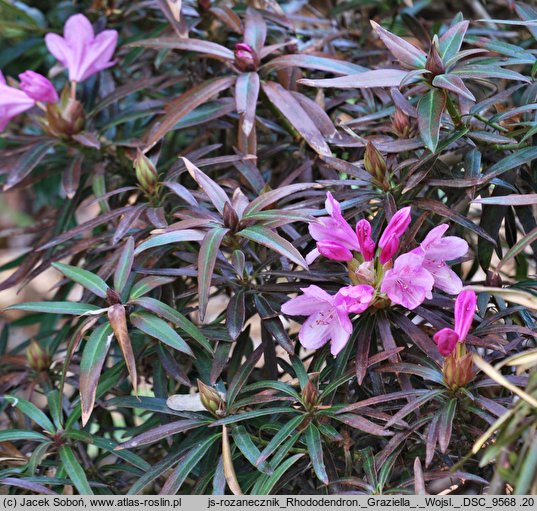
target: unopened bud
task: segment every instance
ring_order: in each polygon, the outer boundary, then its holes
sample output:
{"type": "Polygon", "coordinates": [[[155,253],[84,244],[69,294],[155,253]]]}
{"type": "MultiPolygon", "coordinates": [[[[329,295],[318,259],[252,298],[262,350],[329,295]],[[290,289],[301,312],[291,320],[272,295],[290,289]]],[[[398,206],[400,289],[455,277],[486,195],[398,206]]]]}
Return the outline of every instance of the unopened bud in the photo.
{"type": "Polygon", "coordinates": [[[319,393],[317,388],[313,381],[309,380],[302,390],[302,398],[304,402],[305,407],[309,410],[314,409],[318,402],[319,393]]]}
{"type": "Polygon", "coordinates": [[[438,38],[435,36],[432,41],[428,56],[426,61],[425,68],[432,73],[433,77],[445,73],[445,67],[441,57],[438,50],[438,38]]]}
{"type": "Polygon", "coordinates": [[[147,194],[151,195],[155,192],[158,182],[158,175],[155,167],[149,158],[144,155],[139,149],[133,164],[135,171],[137,180],[141,187],[147,194]]]}
{"type": "Polygon", "coordinates": [[[212,414],[218,417],[225,415],[225,405],[224,401],[218,392],[213,388],[209,386],[198,380],[197,383],[201,401],[204,407],[212,414]]]}
{"type": "Polygon", "coordinates": [[[387,186],[387,167],[386,162],[383,156],[376,148],[372,142],[368,142],[366,146],[364,157],[364,166],[367,172],[368,172],[375,178],[377,182],[383,186],[387,186]]]}
{"type": "Polygon", "coordinates": [[[62,97],[61,102],[55,103],[48,103],[46,110],[46,118],[44,126],[46,130],[54,136],[67,137],[77,134],[82,131],[85,125],[85,114],[82,103],[74,99],[62,97]]]}
{"type": "Polygon", "coordinates": [[[223,214],[224,225],[230,229],[234,230],[238,227],[239,221],[238,215],[230,203],[226,201],[224,205],[223,214]]]}
{"type": "Polygon", "coordinates": [[[374,285],[375,279],[375,270],[373,261],[367,261],[360,263],[358,260],[354,259],[348,263],[348,272],[350,280],[353,285],[374,285]]]}
{"type": "Polygon", "coordinates": [[[501,287],[503,286],[503,282],[501,276],[497,273],[489,270],[487,271],[486,280],[486,285],[490,287],[501,287]]]}
{"type": "Polygon", "coordinates": [[[235,66],[242,72],[255,71],[259,65],[259,59],[254,49],[249,45],[245,43],[237,43],[235,46],[234,57],[235,55],[235,66]]]}
{"type": "Polygon", "coordinates": [[[108,288],[106,294],[106,301],[109,306],[115,305],[121,303],[121,299],[119,293],[116,291],[110,288],[108,288]]]}
{"type": "Polygon", "coordinates": [[[26,352],[28,362],[31,368],[37,372],[41,372],[47,370],[50,366],[51,361],[49,355],[45,349],[38,343],[34,340],[32,340],[26,352]]]}
{"type": "Polygon", "coordinates": [[[396,107],[394,115],[392,119],[392,127],[393,131],[398,137],[403,138],[409,138],[410,130],[410,120],[408,115],[399,108],[396,107]]]}

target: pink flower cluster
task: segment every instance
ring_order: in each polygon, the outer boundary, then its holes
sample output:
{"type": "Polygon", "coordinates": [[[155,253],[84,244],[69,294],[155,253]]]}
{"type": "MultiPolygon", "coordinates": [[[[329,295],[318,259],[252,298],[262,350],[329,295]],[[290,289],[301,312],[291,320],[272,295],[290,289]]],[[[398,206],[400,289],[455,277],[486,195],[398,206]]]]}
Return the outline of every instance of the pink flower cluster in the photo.
{"type": "MultiPolygon", "coordinates": [[[[76,82],[84,80],[96,73],[115,64],[111,59],[116,47],[118,34],[116,30],[106,30],[95,36],[92,26],[88,19],[83,14],[77,14],[70,17],[67,21],[64,28],[64,37],[54,34],[47,34],[44,39],[48,49],[69,71],[69,79],[76,82]]],[[[57,103],[59,99],[58,95],[52,83],[45,77],[30,70],[19,75],[20,88],[8,86],[4,77],[0,71],[0,132],[4,129],[12,118],[30,109],[37,103],[57,103]]]]}
{"type": "Polygon", "coordinates": [[[396,212],[381,235],[377,244],[372,238],[372,226],[367,220],[360,220],[354,230],[343,217],[340,205],[328,191],[325,207],[329,215],[309,224],[309,231],[318,246],[305,257],[309,264],[320,255],[332,260],[349,263],[351,279],[356,285],[344,287],[334,295],[330,295],[315,285],[301,289],[304,294],[290,300],[282,306],[282,312],[291,315],[309,316],[299,331],[299,340],[305,348],[317,349],[331,340],[331,352],[335,355],[343,349],[352,332],[349,314],[363,312],[376,300],[387,300],[411,310],[432,297],[433,286],[450,294],[458,294],[462,288],[462,281],[448,266],[447,261],[459,258],[466,254],[469,245],[463,239],[452,236],[443,237],[449,226],[445,223],[432,229],[417,248],[392,260],[399,250],[400,240],[412,220],[409,206],[396,212]]]}

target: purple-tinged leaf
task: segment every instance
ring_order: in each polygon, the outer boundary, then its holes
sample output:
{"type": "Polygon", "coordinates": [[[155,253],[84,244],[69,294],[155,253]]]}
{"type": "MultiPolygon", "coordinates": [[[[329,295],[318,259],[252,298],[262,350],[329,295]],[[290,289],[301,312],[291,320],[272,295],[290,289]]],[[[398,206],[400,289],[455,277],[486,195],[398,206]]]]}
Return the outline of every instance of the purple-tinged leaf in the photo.
{"type": "Polygon", "coordinates": [[[479,198],[472,201],[474,203],[488,204],[505,206],[509,206],[532,205],[537,204],[537,194],[512,194],[512,195],[493,197],[479,198]]]}
{"type": "Polygon", "coordinates": [[[240,367],[230,383],[229,382],[226,398],[227,405],[232,406],[241,389],[247,382],[249,376],[263,353],[263,346],[260,345],[251,353],[246,362],[240,365],[240,367]]]}
{"type": "Polygon", "coordinates": [[[136,223],[140,216],[146,209],[148,205],[146,204],[140,204],[133,207],[128,211],[124,215],[121,219],[118,224],[115,232],[112,239],[112,244],[116,245],[123,237],[136,223]]]}
{"type": "Polygon", "coordinates": [[[153,443],[165,438],[170,438],[174,435],[190,430],[208,423],[211,421],[194,419],[183,419],[157,427],[138,435],[114,448],[115,451],[137,447],[153,443]]]}
{"type": "Polygon", "coordinates": [[[327,139],[331,139],[337,137],[338,133],[330,117],[321,106],[314,101],[303,94],[295,92],[290,92],[298,102],[310,119],[315,120],[315,123],[322,135],[327,139]]]}
{"type": "Polygon", "coordinates": [[[517,14],[525,23],[522,23],[530,32],[537,41],[537,9],[529,5],[519,2],[514,3],[515,10],[517,14]]]}
{"type": "Polygon", "coordinates": [[[53,267],[71,280],[79,284],[101,298],[106,298],[109,287],[100,277],[84,269],[62,263],[52,263],[53,267]]]}
{"type": "Polygon", "coordinates": [[[530,83],[531,81],[529,78],[515,71],[504,69],[498,66],[486,65],[479,65],[467,65],[450,71],[450,74],[455,74],[462,78],[477,79],[492,79],[496,78],[500,79],[515,80],[530,83]]]}
{"type": "Polygon", "coordinates": [[[223,189],[214,181],[205,174],[185,157],[181,157],[189,173],[192,177],[204,191],[219,213],[223,215],[224,211],[224,207],[227,202],[229,205],[229,198],[223,189]]]}
{"type": "Polygon", "coordinates": [[[430,89],[419,101],[417,110],[418,114],[418,124],[421,138],[429,150],[434,153],[438,143],[440,130],[441,118],[445,108],[446,102],[446,92],[436,89],[430,89]]]}
{"type": "Polygon", "coordinates": [[[230,29],[238,34],[242,34],[244,29],[240,17],[228,6],[223,5],[221,6],[213,6],[210,8],[210,12],[230,29]]]}
{"type": "Polygon", "coordinates": [[[441,453],[445,454],[449,445],[451,437],[453,422],[455,415],[458,400],[454,397],[446,405],[441,412],[438,424],[438,441],[441,453]]]}
{"type": "Polygon", "coordinates": [[[188,345],[176,331],[163,320],[151,314],[144,312],[137,311],[130,314],[129,319],[132,324],[138,329],[146,334],[159,340],[171,347],[190,356],[195,356],[188,345]]]}
{"type": "Polygon", "coordinates": [[[224,90],[232,86],[235,81],[235,76],[229,76],[229,77],[213,79],[203,82],[182,94],[180,97],[170,102],[166,107],[166,113],[156,121],[150,130],[146,140],[144,152],[146,152],[150,149],[162,138],[169,132],[173,130],[178,122],[189,113],[199,106],[207,102],[224,90]]]}
{"type": "Polygon", "coordinates": [[[291,67],[297,67],[328,72],[340,75],[353,75],[370,70],[362,66],[346,61],[312,55],[296,54],[290,54],[277,57],[271,60],[261,68],[268,70],[274,70],[285,69],[291,67]]]}
{"type": "Polygon", "coordinates": [[[262,245],[278,253],[306,269],[308,269],[308,265],[302,256],[290,242],[271,230],[261,226],[252,226],[238,232],[237,235],[262,245]]]}
{"type": "Polygon", "coordinates": [[[263,89],[269,100],[282,114],[314,150],[321,155],[327,156],[331,156],[332,153],[322,134],[317,127],[313,119],[311,119],[291,93],[276,82],[267,82],[263,84],[263,89]]]}
{"type": "Polygon", "coordinates": [[[324,88],[352,89],[359,88],[390,87],[398,87],[404,78],[408,75],[408,71],[393,69],[381,69],[368,71],[358,74],[349,75],[335,78],[314,80],[308,79],[300,79],[297,83],[308,86],[324,88]]]}
{"type": "Polygon", "coordinates": [[[440,415],[434,415],[430,423],[427,431],[426,444],[426,458],[425,463],[428,467],[432,461],[434,457],[436,447],[438,440],[438,424],[440,415]]]}
{"type": "Polygon", "coordinates": [[[157,235],[150,238],[139,245],[133,254],[137,255],[148,249],[165,245],[187,241],[201,241],[204,236],[204,232],[190,229],[178,231],[172,231],[157,235]]]}
{"type": "Polygon", "coordinates": [[[472,101],[475,101],[475,97],[466,86],[463,81],[460,77],[452,74],[444,74],[442,75],[437,75],[433,80],[432,85],[439,88],[445,89],[463,97],[467,98],[472,101]]]}
{"type": "Polygon", "coordinates": [[[245,316],[245,293],[243,289],[240,289],[235,292],[229,301],[226,313],[226,326],[230,336],[234,341],[240,334],[244,326],[245,316]]]}
{"type": "Polygon", "coordinates": [[[92,132],[82,132],[71,136],[71,137],[82,145],[86,147],[93,148],[98,150],[101,146],[100,142],[96,133],[92,132]]]}
{"type": "Polygon", "coordinates": [[[202,241],[198,257],[198,268],[197,266],[198,280],[199,312],[201,321],[204,320],[209,298],[212,277],[216,261],[222,241],[229,230],[228,228],[218,227],[211,230],[207,233],[202,241]]]}
{"type": "Polygon", "coordinates": [[[356,338],[357,350],[355,361],[355,373],[358,385],[361,385],[366,374],[369,365],[368,362],[373,326],[372,322],[368,321],[366,322],[361,322],[356,338]]]}
{"type": "Polygon", "coordinates": [[[439,52],[444,64],[454,57],[459,52],[467,30],[469,25],[469,21],[460,21],[448,29],[439,39],[439,52]]]}
{"type": "Polygon", "coordinates": [[[279,200],[290,196],[296,192],[311,188],[319,188],[319,185],[312,183],[299,183],[295,184],[289,185],[263,193],[253,200],[247,207],[244,212],[243,218],[260,211],[275,204],[279,200]]]}
{"type": "Polygon", "coordinates": [[[537,147],[526,147],[510,154],[490,167],[485,175],[480,178],[479,184],[484,184],[506,172],[511,169],[520,167],[525,164],[527,164],[537,158],[537,147]]]}
{"type": "Polygon", "coordinates": [[[23,489],[24,490],[30,491],[40,495],[58,495],[57,493],[51,490],[45,486],[39,483],[20,478],[10,477],[6,477],[0,480],[0,485],[11,486],[23,489]]]}
{"type": "Polygon", "coordinates": [[[374,423],[368,420],[361,416],[350,413],[346,413],[342,414],[338,414],[333,416],[333,418],[351,427],[372,435],[379,436],[389,436],[393,435],[393,433],[374,423]]]}
{"type": "MultiPolygon", "coordinates": [[[[398,412],[392,416],[385,426],[387,428],[394,424],[398,423],[402,419],[414,411],[418,409],[423,405],[429,401],[437,397],[442,395],[443,390],[432,390],[417,397],[411,401],[401,408],[400,408],[398,412]]],[[[394,369],[394,371],[398,364],[391,367],[394,369]]],[[[406,365],[405,363],[400,365],[406,365]]]]}
{"type": "Polygon", "coordinates": [[[7,307],[5,310],[19,310],[31,312],[38,312],[50,314],[81,315],[90,314],[101,309],[99,307],[94,305],[67,301],[61,302],[27,302],[19,304],[15,304],[7,307]]]}
{"type": "Polygon", "coordinates": [[[244,26],[244,42],[253,48],[256,53],[259,54],[265,43],[267,31],[267,26],[261,14],[255,9],[248,7],[246,11],[246,14],[244,26]]]}
{"type": "Polygon", "coordinates": [[[53,147],[58,143],[58,139],[48,139],[30,146],[15,163],[12,167],[8,169],[7,178],[3,188],[4,192],[14,187],[30,174],[33,169],[37,166],[50,150],[53,147]]]}
{"type": "Polygon", "coordinates": [[[123,355],[132,384],[134,392],[136,395],[138,382],[137,378],[136,361],[132,346],[132,343],[128,333],[128,328],[127,324],[126,311],[124,306],[120,304],[114,304],[108,308],[108,318],[116,339],[117,340],[123,355]]]}
{"type": "Polygon", "coordinates": [[[59,446],[58,452],[62,465],[65,472],[68,476],[81,495],[92,495],[94,494],[87,479],[86,473],[76,458],[72,449],[66,444],[59,446]]]}
{"type": "Polygon", "coordinates": [[[256,113],[257,103],[260,85],[258,72],[240,73],[235,85],[235,95],[237,112],[241,115],[241,129],[245,136],[249,136],[254,126],[256,113]]]}
{"type": "Polygon", "coordinates": [[[197,52],[217,59],[234,60],[234,55],[233,51],[221,45],[209,41],[190,38],[168,37],[159,38],[137,41],[129,44],[128,46],[135,47],[143,47],[157,49],[171,49],[197,52]]]}
{"type": "Polygon", "coordinates": [[[128,237],[125,243],[118,261],[114,275],[114,287],[118,294],[122,292],[130,275],[134,259],[134,250],[135,242],[133,237],[128,237]]]}
{"type": "Polygon", "coordinates": [[[80,367],[80,394],[82,425],[86,426],[94,407],[97,386],[99,379],[112,339],[112,326],[108,323],[104,323],[94,330],[87,341],[81,358],[80,367]]]}
{"type": "Polygon", "coordinates": [[[65,195],[68,199],[72,199],[75,195],[78,189],[82,169],[82,165],[84,158],[84,154],[79,153],[75,157],[71,159],[65,171],[62,176],[62,188],[65,195]]]}
{"type": "Polygon", "coordinates": [[[391,33],[380,26],[379,24],[372,20],[370,20],[373,29],[377,34],[385,45],[393,55],[401,64],[405,64],[411,68],[417,68],[424,67],[427,56],[422,50],[409,43],[405,40],[391,33]]]}
{"type": "Polygon", "coordinates": [[[179,197],[189,204],[189,205],[197,207],[199,204],[198,202],[192,194],[187,188],[180,184],[175,182],[166,181],[166,182],[161,183],[165,186],[171,190],[179,197]]]}

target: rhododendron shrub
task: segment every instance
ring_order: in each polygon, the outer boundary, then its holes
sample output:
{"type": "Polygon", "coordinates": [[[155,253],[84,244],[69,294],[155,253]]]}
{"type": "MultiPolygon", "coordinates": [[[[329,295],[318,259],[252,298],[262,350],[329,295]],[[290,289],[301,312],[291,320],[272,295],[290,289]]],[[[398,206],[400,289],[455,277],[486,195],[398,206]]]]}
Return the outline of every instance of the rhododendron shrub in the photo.
{"type": "Polygon", "coordinates": [[[176,2],[0,2],[0,485],[7,494],[258,494],[537,493],[535,464],[537,388],[536,342],[537,166],[536,7],[522,2],[461,2],[467,20],[449,4],[394,2],[176,2]]]}

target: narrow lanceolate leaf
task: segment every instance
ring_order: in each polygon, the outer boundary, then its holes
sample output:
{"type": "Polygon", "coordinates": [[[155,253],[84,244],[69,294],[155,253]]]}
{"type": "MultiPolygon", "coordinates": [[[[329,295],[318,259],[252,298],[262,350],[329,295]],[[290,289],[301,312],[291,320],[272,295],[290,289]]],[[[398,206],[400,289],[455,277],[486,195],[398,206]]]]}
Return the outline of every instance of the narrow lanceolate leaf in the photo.
{"type": "Polygon", "coordinates": [[[195,325],[183,315],[168,305],[156,299],[148,297],[142,297],[132,302],[160,316],[173,323],[181,330],[197,342],[209,353],[213,354],[213,350],[208,340],[197,326],[195,325]]]}
{"type": "Polygon", "coordinates": [[[536,158],[537,158],[537,147],[533,146],[516,151],[510,154],[490,167],[485,175],[480,179],[479,184],[483,184],[514,168],[519,167],[530,162],[536,158]]]}
{"type": "Polygon", "coordinates": [[[134,437],[134,438],[117,446],[114,450],[130,449],[136,447],[153,443],[165,438],[170,438],[174,435],[193,429],[209,422],[209,421],[194,419],[182,419],[152,429],[134,437]]]}
{"type": "Polygon", "coordinates": [[[172,282],[176,279],[174,277],[149,276],[138,281],[132,288],[129,295],[129,300],[133,300],[139,298],[148,293],[152,290],[156,288],[172,282]]]}
{"type": "Polygon", "coordinates": [[[58,140],[54,139],[52,140],[48,140],[35,144],[28,149],[23,154],[8,171],[6,182],[4,185],[4,191],[12,188],[24,179],[41,161],[52,147],[58,143],[58,140]]]}
{"type": "Polygon", "coordinates": [[[443,62],[446,63],[458,53],[460,49],[470,22],[465,20],[457,23],[448,29],[439,39],[439,52],[443,62]]]}
{"type": "Polygon", "coordinates": [[[179,462],[174,470],[173,470],[161,489],[160,494],[165,495],[175,495],[179,490],[188,475],[195,467],[207,452],[212,445],[221,435],[218,433],[203,440],[190,449],[184,456],[180,458],[179,462]]]}
{"type": "Polygon", "coordinates": [[[462,79],[458,76],[451,74],[444,74],[442,75],[438,75],[434,78],[432,82],[433,86],[447,90],[453,92],[458,95],[467,98],[472,101],[475,101],[475,97],[469,90],[464,83],[462,79]]]}
{"type": "Polygon", "coordinates": [[[204,237],[204,232],[191,229],[186,229],[179,231],[172,231],[157,235],[141,243],[134,251],[134,255],[137,255],[144,251],[155,247],[187,241],[201,241],[204,237]]]}
{"type": "Polygon", "coordinates": [[[244,42],[252,47],[258,55],[265,44],[265,42],[267,31],[267,26],[263,17],[257,10],[250,7],[248,7],[246,12],[244,34],[244,42]]]}
{"type": "Polygon", "coordinates": [[[270,60],[270,61],[262,67],[267,70],[275,70],[284,69],[290,67],[296,67],[329,72],[339,75],[353,75],[367,71],[369,70],[362,66],[346,61],[312,55],[296,54],[290,55],[283,55],[270,60]]]}
{"type": "Polygon", "coordinates": [[[250,463],[259,470],[264,473],[269,475],[272,473],[272,469],[268,463],[261,463],[258,467],[256,463],[261,453],[244,426],[240,425],[235,425],[232,430],[232,434],[235,444],[250,463]]]}
{"type": "Polygon", "coordinates": [[[237,234],[240,236],[265,246],[270,249],[286,257],[300,266],[307,269],[308,267],[306,262],[302,256],[294,246],[288,241],[269,229],[259,226],[253,226],[242,230],[237,234]]]}
{"type": "Polygon", "coordinates": [[[94,330],[88,340],[83,352],[80,365],[80,393],[82,425],[86,425],[93,410],[98,382],[112,338],[112,328],[109,323],[105,323],[94,330]]]}
{"type": "Polygon", "coordinates": [[[498,273],[505,263],[522,252],[528,244],[533,244],[537,239],[537,227],[515,243],[508,251],[504,256],[497,266],[495,272],[498,273]]]}
{"type": "Polygon", "coordinates": [[[200,251],[198,257],[198,287],[200,320],[204,320],[209,298],[212,277],[220,245],[224,237],[230,229],[218,227],[208,232],[201,244],[200,251]]]}
{"type": "Polygon", "coordinates": [[[530,205],[537,204],[537,194],[513,194],[509,195],[474,199],[472,202],[477,203],[494,205],[505,206],[513,206],[530,205]]]}
{"type": "Polygon", "coordinates": [[[267,82],[263,84],[263,90],[270,101],[281,113],[304,139],[318,154],[325,156],[332,156],[332,153],[322,134],[317,127],[314,121],[308,115],[291,93],[276,82],[267,82]]]}
{"type": "Polygon", "coordinates": [[[418,106],[418,124],[422,140],[428,149],[434,153],[438,144],[440,129],[441,117],[445,108],[446,100],[445,92],[437,89],[432,89],[420,99],[418,106]]]}
{"type": "Polygon", "coordinates": [[[237,111],[241,116],[241,128],[245,136],[249,136],[253,128],[255,121],[257,102],[259,92],[260,84],[259,76],[257,72],[250,72],[248,73],[242,73],[237,79],[235,86],[235,96],[237,111]]]}
{"type": "Polygon", "coordinates": [[[310,79],[300,79],[297,83],[308,86],[324,88],[354,89],[359,88],[388,87],[398,87],[409,72],[395,69],[379,69],[335,78],[314,80],[310,79]]]}
{"type": "Polygon", "coordinates": [[[296,192],[311,188],[319,187],[319,185],[312,183],[296,183],[298,184],[289,185],[263,193],[253,200],[246,208],[244,212],[244,217],[260,211],[274,204],[281,199],[289,196],[296,192]]]}
{"type": "Polygon", "coordinates": [[[59,453],[61,461],[66,473],[78,491],[82,495],[93,495],[93,491],[91,489],[84,470],[76,458],[74,453],[68,445],[62,445],[59,449],[59,453]]]}
{"type": "Polygon", "coordinates": [[[52,263],[53,267],[62,273],[68,278],[81,285],[96,295],[104,299],[106,297],[109,286],[97,275],[84,269],[61,263],[52,263]]]}
{"type": "Polygon", "coordinates": [[[135,243],[133,237],[129,237],[126,241],[117,265],[114,275],[114,287],[117,292],[121,294],[130,275],[134,259],[134,249],[135,243]]]}
{"type": "Polygon", "coordinates": [[[226,397],[227,403],[229,407],[231,406],[242,388],[246,383],[250,374],[263,353],[263,347],[261,344],[248,358],[246,362],[242,364],[231,382],[228,386],[228,391],[226,397]]]}
{"type": "Polygon", "coordinates": [[[191,356],[194,356],[192,351],[186,342],[163,320],[153,315],[143,312],[133,312],[129,317],[131,323],[137,328],[148,335],[157,339],[177,350],[191,356]]]}
{"type": "Polygon", "coordinates": [[[399,62],[413,68],[419,68],[425,66],[426,55],[423,51],[409,43],[405,40],[393,34],[380,26],[379,24],[372,20],[369,20],[374,30],[389,50],[399,62]]]}
{"type": "Polygon", "coordinates": [[[145,152],[149,151],[155,144],[169,132],[174,129],[175,125],[185,116],[199,106],[205,103],[216,96],[224,90],[232,86],[235,80],[235,76],[228,77],[209,80],[196,86],[184,93],[178,98],[167,105],[165,114],[159,118],[150,130],[146,141],[145,152]]]}
{"type": "Polygon", "coordinates": [[[483,65],[468,65],[456,69],[451,72],[451,74],[455,74],[462,78],[491,79],[500,79],[515,80],[530,83],[530,79],[527,77],[517,72],[497,66],[483,65]]]}
{"type": "Polygon", "coordinates": [[[128,330],[125,307],[120,304],[115,304],[108,308],[108,317],[115,336],[121,348],[132,383],[135,394],[137,393],[137,378],[136,361],[132,347],[130,336],[129,338],[128,330]]]}
{"type": "Polygon", "coordinates": [[[100,308],[94,305],[71,302],[27,302],[10,306],[5,309],[8,310],[20,310],[32,312],[37,312],[53,314],[80,315],[91,313],[100,310],[100,308]]]}
{"type": "Polygon", "coordinates": [[[306,429],[304,436],[310,459],[311,459],[316,476],[325,484],[329,484],[329,481],[323,459],[323,449],[321,441],[321,437],[318,429],[314,424],[310,424],[306,429]]]}
{"type": "Polygon", "coordinates": [[[452,430],[453,422],[457,406],[457,399],[455,398],[449,401],[442,411],[440,417],[438,425],[438,441],[440,449],[442,453],[446,453],[448,447],[450,442],[452,430]]]}
{"type": "Polygon", "coordinates": [[[226,326],[230,336],[234,341],[242,331],[245,319],[245,293],[242,288],[234,293],[229,301],[226,313],[226,326]]]}
{"type": "Polygon", "coordinates": [[[158,49],[172,49],[197,52],[220,59],[233,60],[234,56],[233,51],[221,45],[208,41],[190,38],[168,37],[159,38],[137,41],[130,44],[129,46],[138,47],[144,47],[158,49]]]}
{"type": "Polygon", "coordinates": [[[62,188],[64,193],[67,198],[72,199],[76,193],[78,188],[81,174],[84,155],[79,154],[70,161],[67,167],[62,176],[62,188]]]}
{"type": "Polygon", "coordinates": [[[209,199],[213,204],[220,214],[224,214],[224,208],[225,204],[230,202],[225,192],[215,181],[210,178],[186,158],[182,157],[182,159],[189,173],[207,195],[209,199]]]}
{"type": "Polygon", "coordinates": [[[22,398],[14,396],[6,395],[3,399],[8,402],[38,425],[44,430],[50,433],[55,433],[56,428],[44,412],[39,409],[36,405],[22,398]]]}
{"type": "Polygon", "coordinates": [[[351,427],[365,432],[372,435],[383,436],[391,436],[393,433],[384,429],[383,427],[376,424],[366,419],[361,416],[349,413],[334,415],[333,418],[351,427]]]}
{"type": "Polygon", "coordinates": [[[224,475],[229,488],[234,495],[244,495],[238,481],[234,467],[228,433],[227,426],[223,424],[222,429],[222,445],[223,467],[224,475]]]}

